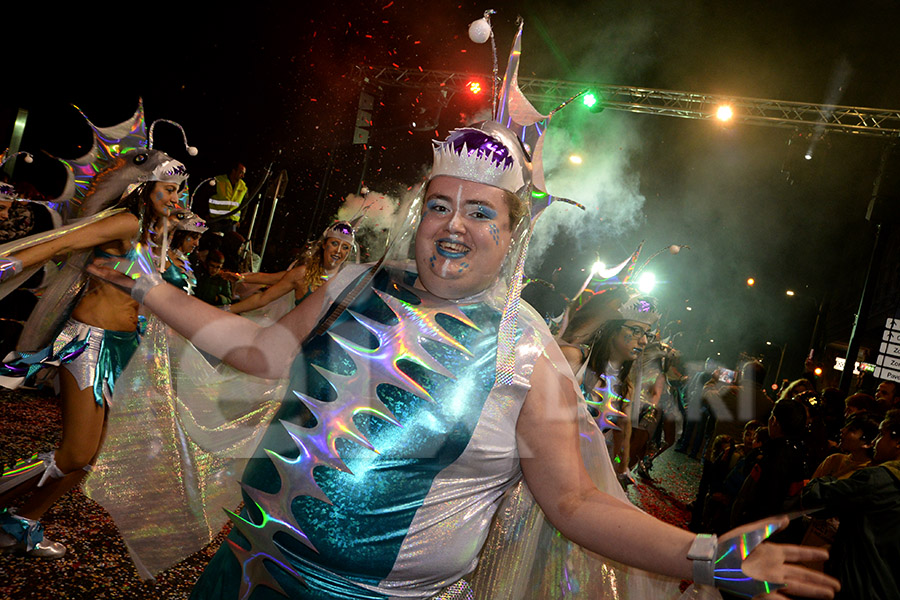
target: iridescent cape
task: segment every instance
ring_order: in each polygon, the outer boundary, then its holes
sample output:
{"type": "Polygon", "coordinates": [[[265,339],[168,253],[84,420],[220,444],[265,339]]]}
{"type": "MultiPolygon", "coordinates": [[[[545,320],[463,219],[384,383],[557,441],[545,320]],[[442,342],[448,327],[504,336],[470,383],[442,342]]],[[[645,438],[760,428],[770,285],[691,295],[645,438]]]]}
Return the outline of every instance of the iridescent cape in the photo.
{"type": "Polygon", "coordinates": [[[195,346],[150,314],[146,332],[134,356],[118,380],[108,413],[107,436],[99,458],[84,486],[85,493],[109,512],[124,540],[142,578],[148,579],[209,544],[228,519],[224,510],[235,510],[242,499],[236,479],[286,391],[284,382],[251,377],[222,364],[215,368],[195,346]]]}

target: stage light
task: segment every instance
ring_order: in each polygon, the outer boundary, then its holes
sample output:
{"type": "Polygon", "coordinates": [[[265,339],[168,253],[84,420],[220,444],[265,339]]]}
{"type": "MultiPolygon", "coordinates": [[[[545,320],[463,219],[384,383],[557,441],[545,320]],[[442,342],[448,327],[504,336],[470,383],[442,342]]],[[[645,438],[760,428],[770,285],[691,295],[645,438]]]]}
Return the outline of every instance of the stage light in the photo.
{"type": "Polygon", "coordinates": [[[747,285],[751,287],[755,285],[755,279],[751,277],[746,280],[747,285]]]}
{"type": "Polygon", "coordinates": [[[481,82],[475,80],[467,82],[466,86],[470,93],[474,95],[479,95],[483,91],[482,87],[481,82]]]}
{"type": "Polygon", "coordinates": [[[601,272],[606,269],[606,265],[601,261],[597,260],[593,265],[592,268],[592,272],[593,274],[597,274],[601,272]]]}
{"type": "Polygon", "coordinates": [[[569,161],[573,164],[577,165],[581,165],[583,163],[583,159],[578,155],[569,155],[569,161]]]}
{"type": "Polygon", "coordinates": [[[794,296],[795,294],[796,293],[792,290],[788,290],[785,292],[787,296],[794,296]]]}
{"type": "Polygon", "coordinates": [[[586,91],[582,97],[583,103],[591,112],[596,113],[602,112],[603,108],[604,108],[599,94],[593,91],[586,91]]]}
{"type": "Polygon", "coordinates": [[[821,376],[823,371],[821,367],[817,367],[814,369],[814,373],[817,377],[820,376],[821,376]]]}
{"type": "Polygon", "coordinates": [[[804,154],[804,158],[807,160],[811,160],[813,158],[813,154],[811,149],[804,154]]]}
{"type": "Polygon", "coordinates": [[[686,310],[688,311],[692,311],[692,307],[690,306],[686,306],[686,310]]]}
{"type": "Polygon", "coordinates": [[[656,284],[656,277],[653,273],[649,272],[643,272],[638,281],[637,286],[640,291],[644,293],[650,293],[654,288],[656,284]]]}
{"type": "Polygon", "coordinates": [[[723,122],[728,121],[733,117],[733,109],[728,105],[720,105],[716,110],[716,118],[723,122]]]}

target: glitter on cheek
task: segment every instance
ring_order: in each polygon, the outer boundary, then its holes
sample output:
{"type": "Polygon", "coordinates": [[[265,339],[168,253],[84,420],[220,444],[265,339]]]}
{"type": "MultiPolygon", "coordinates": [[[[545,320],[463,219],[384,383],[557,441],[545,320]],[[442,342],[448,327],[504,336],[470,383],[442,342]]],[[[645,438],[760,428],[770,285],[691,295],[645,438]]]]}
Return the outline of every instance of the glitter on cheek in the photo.
{"type": "Polygon", "coordinates": [[[470,264],[463,262],[465,263],[462,263],[458,271],[458,273],[462,273],[464,270],[468,269],[469,265],[470,264]]]}
{"type": "Polygon", "coordinates": [[[500,235],[499,230],[495,223],[490,223],[489,230],[494,241],[495,245],[499,246],[500,242],[500,235]]]}

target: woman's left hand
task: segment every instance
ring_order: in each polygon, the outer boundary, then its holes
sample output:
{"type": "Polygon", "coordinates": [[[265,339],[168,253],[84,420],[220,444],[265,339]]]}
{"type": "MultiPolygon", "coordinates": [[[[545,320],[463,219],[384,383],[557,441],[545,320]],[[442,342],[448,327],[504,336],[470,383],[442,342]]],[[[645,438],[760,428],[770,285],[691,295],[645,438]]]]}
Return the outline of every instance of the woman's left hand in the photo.
{"type": "MultiPolygon", "coordinates": [[[[746,575],[758,580],[783,584],[787,586],[771,593],[756,596],[760,598],[789,600],[785,594],[814,598],[833,598],[836,592],[840,590],[840,582],[835,578],[796,563],[803,561],[825,561],[828,557],[828,552],[824,548],[768,542],[762,542],[743,561],[741,568],[746,575]]],[[[720,538],[726,540],[756,530],[773,523],[781,530],[789,524],[789,517],[783,516],[755,522],[729,531],[720,538]]]]}

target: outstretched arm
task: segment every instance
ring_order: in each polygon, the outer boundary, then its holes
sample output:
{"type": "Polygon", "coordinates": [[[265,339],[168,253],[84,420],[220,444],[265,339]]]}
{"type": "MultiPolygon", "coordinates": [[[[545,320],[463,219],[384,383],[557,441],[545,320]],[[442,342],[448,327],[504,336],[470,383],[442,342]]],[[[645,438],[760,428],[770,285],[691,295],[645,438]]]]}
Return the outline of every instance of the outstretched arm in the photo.
{"type": "Polygon", "coordinates": [[[128,213],[119,213],[86,226],[79,228],[43,243],[26,248],[15,254],[15,258],[22,261],[24,267],[42,264],[55,256],[74,251],[90,248],[119,240],[129,240],[136,236],[139,230],[139,223],[136,217],[128,213]]]}
{"type": "MultiPolygon", "coordinates": [[[[219,358],[238,369],[252,375],[267,378],[279,378],[285,376],[302,342],[315,327],[325,307],[327,285],[322,286],[276,323],[267,327],[261,327],[248,319],[227,313],[185,293],[180,289],[168,284],[159,284],[149,289],[142,302],[161,319],[199,348],[219,358]]],[[[128,290],[134,286],[134,280],[95,261],[88,269],[89,272],[128,290]]]]}
{"type": "MultiPolygon", "coordinates": [[[[638,510],[633,506],[597,489],[585,468],[579,445],[577,396],[571,383],[552,366],[564,360],[557,346],[551,344],[536,365],[531,380],[532,385],[518,419],[516,431],[523,474],[531,492],[551,523],[571,540],[594,552],[635,567],[678,578],[692,579],[692,561],[686,557],[695,537],[692,533],[664,523],[638,510]]],[[[786,562],[826,554],[819,550],[793,546],[762,543],[744,563],[745,572],[759,579],[788,583],[789,592],[827,598],[832,597],[837,581],[786,562]]]]}
{"type": "Polygon", "coordinates": [[[231,305],[230,312],[237,314],[262,307],[279,298],[285,294],[295,290],[297,282],[302,281],[306,271],[305,266],[300,266],[285,273],[283,277],[276,283],[263,292],[254,294],[247,298],[231,305]]]}
{"type": "Polygon", "coordinates": [[[288,271],[281,271],[276,273],[250,272],[240,273],[241,280],[249,284],[273,285],[279,281],[288,271]]]}

